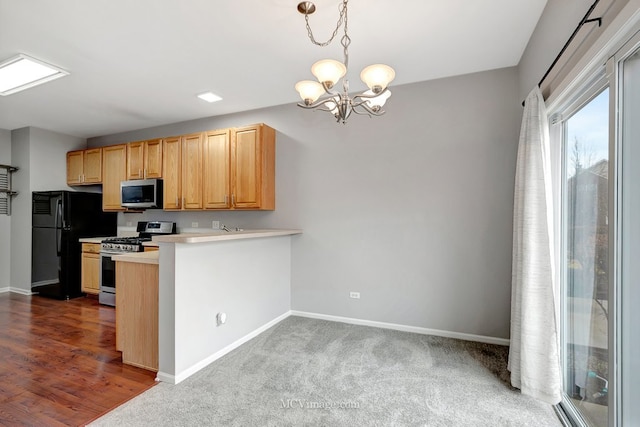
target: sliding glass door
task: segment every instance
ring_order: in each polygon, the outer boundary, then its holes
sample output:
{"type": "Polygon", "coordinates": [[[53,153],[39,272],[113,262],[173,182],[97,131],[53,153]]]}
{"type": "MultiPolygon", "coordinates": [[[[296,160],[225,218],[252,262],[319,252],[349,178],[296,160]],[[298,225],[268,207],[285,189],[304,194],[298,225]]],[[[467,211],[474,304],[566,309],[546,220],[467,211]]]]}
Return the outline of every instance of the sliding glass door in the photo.
{"type": "Polygon", "coordinates": [[[619,344],[618,363],[620,370],[619,388],[620,401],[618,426],[640,426],[640,226],[640,35],[630,42],[617,59],[619,64],[618,82],[619,136],[618,150],[620,161],[618,177],[619,181],[619,228],[617,232],[619,259],[619,327],[617,331],[619,344]]]}
{"type": "Polygon", "coordinates": [[[564,249],[565,267],[562,291],[562,350],[564,361],[564,392],[589,425],[606,427],[608,423],[609,356],[608,341],[609,295],[608,189],[609,185],[609,89],[605,88],[576,111],[565,122],[564,165],[564,249]]]}
{"type": "Polygon", "coordinates": [[[564,399],[560,406],[574,425],[599,427],[640,426],[640,281],[640,32],[609,59],[605,72],[604,68],[562,109],[551,112],[560,117],[561,135],[562,156],[560,227],[560,253],[557,263],[561,266],[560,307],[561,348],[564,379],[564,399]]]}

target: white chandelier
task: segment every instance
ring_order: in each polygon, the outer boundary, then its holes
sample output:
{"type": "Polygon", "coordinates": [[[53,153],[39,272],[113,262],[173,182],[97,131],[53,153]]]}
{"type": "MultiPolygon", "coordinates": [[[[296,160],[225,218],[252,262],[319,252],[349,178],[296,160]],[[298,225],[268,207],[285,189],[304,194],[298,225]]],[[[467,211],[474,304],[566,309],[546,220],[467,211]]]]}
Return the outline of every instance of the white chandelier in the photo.
{"type": "Polygon", "coordinates": [[[298,4],[297,8],[299,12],[305,15],[306,26],[309,38],[313,44],[324,47],[330,44],[337,34],[341,26],[344,25],[344,34],[341,39],[344,53],[344,63],[331,59],[324,59],[312,64],[311,71],[318,81],[305,80],[297,83],[295,87],[304,102],[297,105],[303,108],[331,112],[339,122],[346,123],[347,118],[353,113],[372,116],[378,116],[385,113],[382,107],[391,94],[388,88],[389,83],[395,78],[395,71],[389,66],[382,64],[374,64],[363,69],[360,76],[363,81],[370,89],[351,98],[348,93],[349,83],[346,76],[348,69],[348,48],[351,41],[347,33],[348,28],[347,7],[348,0],[343,0],[339,8],[340,13],[336,28],[328,41],[323,43],[315,41],[309,22],[309,15],[315,12],[316,8],[312,2],[305,1],[298,4]],[[342,92],[332,90],[343,76],[342,92]]]}

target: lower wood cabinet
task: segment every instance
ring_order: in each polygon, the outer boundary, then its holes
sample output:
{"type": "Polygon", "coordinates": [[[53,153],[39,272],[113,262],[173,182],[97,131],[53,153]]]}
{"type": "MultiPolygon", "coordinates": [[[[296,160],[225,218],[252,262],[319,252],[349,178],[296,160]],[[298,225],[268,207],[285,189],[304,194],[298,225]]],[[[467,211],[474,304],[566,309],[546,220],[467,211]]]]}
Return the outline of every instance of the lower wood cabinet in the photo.
{"type": "Polygon", "coordinates": [[[100,253],[100,244],[96,243],[82,243],[81,264],[81,291],[90,294],[99,294],[99,289],[100,253]]]}
{"type": "Polygon", "coordinates": [[[158,297],[159,270],[157,264],[136,263],[116,261],[116,349],[122,352],[122,359],[123,363],[155,371],[158,370],[158,297]]]}

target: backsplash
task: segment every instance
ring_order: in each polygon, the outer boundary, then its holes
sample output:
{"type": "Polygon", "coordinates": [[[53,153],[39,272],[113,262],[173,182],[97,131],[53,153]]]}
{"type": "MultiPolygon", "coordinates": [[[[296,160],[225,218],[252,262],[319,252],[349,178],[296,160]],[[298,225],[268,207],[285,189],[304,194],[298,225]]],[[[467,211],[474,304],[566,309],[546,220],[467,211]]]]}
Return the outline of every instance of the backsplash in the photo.
{"type": "Polygon", "coordinates": [[[212,230],[212,221],[217,221],[231,229],[238,227],[245,229],[272,228],[291,228],[291,224],[274,224],[275,217],[272,211],[196,211],[192,212],[184,211],[147,210],[141,213],[118,213],[118,234],[123,236],[136,234],[136,226],[138,221],[171,221],[176,222],[178,233],[208,232],[212,230]]]}

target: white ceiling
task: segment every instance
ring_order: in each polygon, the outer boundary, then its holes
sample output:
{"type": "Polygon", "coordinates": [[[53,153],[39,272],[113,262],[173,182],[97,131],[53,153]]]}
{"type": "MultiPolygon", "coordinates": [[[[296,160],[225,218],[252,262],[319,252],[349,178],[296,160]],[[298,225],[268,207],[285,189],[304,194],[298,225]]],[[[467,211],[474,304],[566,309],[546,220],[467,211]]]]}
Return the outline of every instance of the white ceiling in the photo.
{"type": "MultiPolygon", "coordinates": [[[[297,0],[0,0],[0,62],[21,52],[69,70],[71,75],[22,92],[0,98],[0,129],[12,129],[33,126],[81,137],[91,137],[193,119],[294,102],[300,100],[293,86],[298,80],[311,79],[310,65],[317,60],[328,57],[343,60],[338,40],[326,48],[313,46],[307,37],[303,16],[296,11],[297,0]],[[223,97],[223,101],[211,104],[197,99],[195,95],[209,90],[223,97]]],[[[386,63],[396,69],[396,85],[517,65],[547,0],[353,0],[349,3],[350,81],[352,91],[365,89],[359,79],[360,70],[371,63],[386,63]]],[[[317,12],[309,18],[317,39],[327,39],[337,21],[339,0],[316,0],[317,12]]]]}

